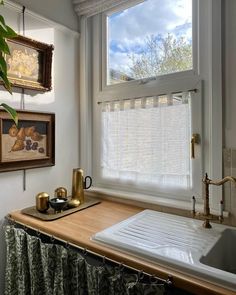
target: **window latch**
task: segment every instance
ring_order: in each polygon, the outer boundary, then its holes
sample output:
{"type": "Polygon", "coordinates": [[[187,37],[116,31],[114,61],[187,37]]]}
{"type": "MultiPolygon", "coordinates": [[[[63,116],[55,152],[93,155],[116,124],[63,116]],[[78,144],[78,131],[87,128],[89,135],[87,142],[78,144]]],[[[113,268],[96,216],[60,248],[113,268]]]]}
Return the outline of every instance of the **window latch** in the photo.
{"type": "Polygon", "coordinates": [[[194,159],[195,157],[195,144],[200,144],[200,135],[196,133],[194,134],[192,134],[191,141],[191,158],[194,159]]]}

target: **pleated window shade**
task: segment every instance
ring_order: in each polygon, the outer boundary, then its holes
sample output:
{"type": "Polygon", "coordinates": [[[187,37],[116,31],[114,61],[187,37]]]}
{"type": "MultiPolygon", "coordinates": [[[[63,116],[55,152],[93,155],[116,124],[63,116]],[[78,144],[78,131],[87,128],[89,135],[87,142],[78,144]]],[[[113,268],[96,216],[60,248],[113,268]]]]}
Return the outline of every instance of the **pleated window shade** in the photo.
{"type": "Polygon", "coordinates": [[[191,125],[191,117],[190,106],[191,92],[135,99],[101,103],[102,142],[101,143],[101,170],[102,178],[128,183],[143,183],[149,185],[175,187],[186,189],[191,186],[190,144],[189,144],[191,125]]]}
{"type": "Polygon", "coordinates": [[[114,8],[122,4],[133,2],[135,3],[138,2],[143,2],[140,0],[141,1],[127,0],[72,0],[72,1],[74,5],[75,12],[80,16],[85,16],[87,17],[92,16],[110,9],[114,8]]]}

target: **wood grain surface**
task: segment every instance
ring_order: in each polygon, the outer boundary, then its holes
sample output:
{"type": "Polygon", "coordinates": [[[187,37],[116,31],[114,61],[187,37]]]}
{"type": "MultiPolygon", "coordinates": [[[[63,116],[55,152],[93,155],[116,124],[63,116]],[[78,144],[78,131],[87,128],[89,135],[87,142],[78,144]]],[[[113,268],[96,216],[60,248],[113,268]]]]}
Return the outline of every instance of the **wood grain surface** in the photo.
{"type": "Polygon", "coordinates": [[[104,200],[102,202],[94,206],[53,221],[44,221],[22,214],[20,210],[9,213],[9,217],[16,221],[32,228],[43,232],[54,237],[90,250],[98,254],[103,255],[119,263],[123,263],[132,267],[160,277],[167,280],[168,274],[172,276],[176,287],[180,288],[198,295],[235,295],[236,292],[232,291],[195,277],[191,276],[187,273],[181,272],[168,266],[155,263],[127,253],[110,248],[110,247],[99,244],[91,240],[91,236],[98,232],[123,220],[143,210],[144,209],[135,206],[104,200]]]}

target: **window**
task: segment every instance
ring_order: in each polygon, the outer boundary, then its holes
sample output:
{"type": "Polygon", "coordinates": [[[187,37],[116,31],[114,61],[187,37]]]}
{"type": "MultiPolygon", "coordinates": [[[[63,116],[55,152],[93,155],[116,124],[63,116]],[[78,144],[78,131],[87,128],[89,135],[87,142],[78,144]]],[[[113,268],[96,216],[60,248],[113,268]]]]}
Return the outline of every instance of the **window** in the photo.
{"type": "Polygon", "coordinates": [[[96,180],[100,182],[100,185],[107,187],[120,188],[152,194],[161,195],[171,192],[171,196],[187,197],[190,195],[199,193],[200,188],[201,162],[201,149],[195,146],[195,158],[191,160],[190,149],[190,141],[193,130],[200,134],[201,126],[201,121],[196,120],[196,114],[200,114],[200,100],[199,95],[200,89],[197,93],[191,91],[174,93],[167,95],[160,95],[103,102],[98,104],[98,115],[96,133],[98,136],[94,147],[97,170],[96,180]],[[195,117],[192,113],[193,105],[195,108],[195,117]]]}
{"type": "Polygon", "coordinates": [[[132,1],[132,6],[124,6],[97,15],[82,22],[82,33],[86,46],[82,47],[82,57],[86,71],[81,73],[82,85],[81,103],[83,107],[81,113],[82,125],[81,165],[87,166],[87,171],[91,173],[96,187],[144,194],[147,201],[148,195],[189,201],[193,195],[200,198],[202,194],[201,180],[204,172],[210,173],[213,178],[218,178],[221,172],[217,173],[214,167],[220,168],[221,149],[215,146],[213,125],[220,130],[221,118],[216,111],[220,105],[220,71],[213,69],[212,62],[220,60],[220,49],[211,54],[212,46],[221,44],[212,31],[219,29],[217,25],[220,18],[220,1],[207,0],[203,2],[196,0],[148,0],[146,1],[132,1]],[[194,144],[194,158],[191,154],[190,142],[193,134],[199,134],[200,142],[194,144]],[[213,30],[207,30],[206,25],[213,30]]]}
{"type": "Polygon", "coordinates": [[[143,78],[155,77],[166,74],[189,70],[193,69],[192,62],[192,1],[188,0],[148,0],[128,8],[111,14],[107,16],[107,66],[107,85],[117,83],[126,82],[143,78]]]}

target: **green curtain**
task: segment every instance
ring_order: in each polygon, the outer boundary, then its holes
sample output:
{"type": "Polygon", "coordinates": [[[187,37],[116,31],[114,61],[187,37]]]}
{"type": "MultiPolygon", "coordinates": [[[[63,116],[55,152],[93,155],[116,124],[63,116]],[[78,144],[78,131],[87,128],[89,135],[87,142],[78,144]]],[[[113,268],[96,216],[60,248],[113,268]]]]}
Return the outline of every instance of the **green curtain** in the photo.
{"type": "Polygon", "coordinates": [[[123,271],[118,267],[104,266],[95,266],[88,263],[85,258],[78,253],[75,249],[70,248],[54,243],[44,243],[39,237],[30,235],[24,230],[8,224],[5,228],[6,250],[7,250],[6,257],[5,288],[5,295],[25,295],[29,294],[34,295],[111,295],[121,295],[125,294],[136,295],[146,294],[155,295],[161,295],[165,294],[165,290],[164,285],[156,282],[145,283],[138,279],[138,275],[128,273],[123,271]]]}

